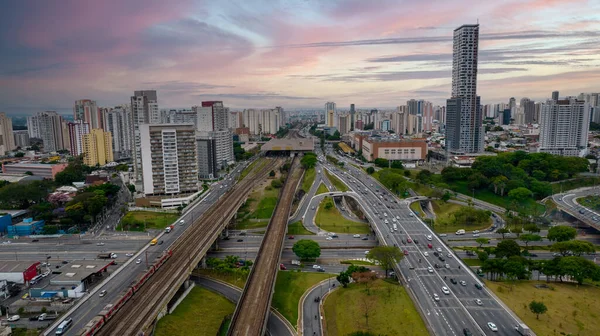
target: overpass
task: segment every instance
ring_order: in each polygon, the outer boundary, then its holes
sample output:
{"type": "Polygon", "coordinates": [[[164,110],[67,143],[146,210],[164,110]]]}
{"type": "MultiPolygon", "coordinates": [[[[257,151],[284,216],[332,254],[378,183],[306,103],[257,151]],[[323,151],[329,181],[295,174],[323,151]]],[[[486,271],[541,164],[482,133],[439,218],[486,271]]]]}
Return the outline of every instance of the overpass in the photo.
{"type": "Polygon", "coordinates": [[[585,224],[595,229],[600,231],[600,213],[577,203],[576,199],[592,195],[597,195],[599,191],[597,188],[593,187],[576,189],[566,193],[553,195],[552,198],[558,209],[567,214],[575,218],[585,224]]]}
{"type": "Polygon", "coordinates": [[[176,294],[183,288],[187,288],[190,273],[198,264],[243,203],[255,183],[267,177],[269,171],[274,170],[280,164],[281,160],[268,159],[267,164],[258,171],[254,170],[248,176],[233,187],[228,193],[224,195],[206,212],[190,226],[182,237],[174,243],[170,251],[170,257],[150,275],[145,274],[146,279],[138,287],[139,281],[134,282],[120,298],[111,306],[111,316],[103,315],[104,321],[96,335],[132,335],[149,334],[157,317],[165,315],[168,311],[176,294]]]}

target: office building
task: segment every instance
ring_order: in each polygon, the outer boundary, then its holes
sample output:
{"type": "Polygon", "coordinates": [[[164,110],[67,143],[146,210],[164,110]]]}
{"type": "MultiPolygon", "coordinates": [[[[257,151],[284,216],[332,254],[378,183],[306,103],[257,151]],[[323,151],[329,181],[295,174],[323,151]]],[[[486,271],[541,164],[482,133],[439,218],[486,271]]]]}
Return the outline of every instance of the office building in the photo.
{"type": "Polygon", "coordinates": [[[12,119],[6,116],[5,112],[0,112],[0,155],[4,155],[8,152],[16,149],[13,131],[12,126],[12,119]]]}
{"type": "Polygon", "coordinates": [[[70,147],[70,145],[65,146],[65,139],[69,144],[68,130],[67,123],[63,121],[63,118],[54,111],[48,111],[44,112],[39,112],[32,116],[26,118],[30,133],[30,137],[38,138],[42,140],[44,148],[43,149],[44,152],[53,152],[70,147]]]}
{"type": "Polygon", "coordinates": [[[351,129],[349,130],[353,131],[354,130],[355,118],[356,111],[355,108],[355,104],[351,104],[350,107],[350,112],[349,110],[350,117],[350,121],[351,129]]]}
{"type": "Polygon", "coordinates": [[[452,98],[447,101],[446,118],[446,146],[452,152],[475,153],[484,152],[484,130],[482,125],[483,121],[479,98],[476,93],[477,81],[479,25],[464,25],[454,30],[453,45],[452,90],[452,98]]]}
{"type": "Polygon", "coordinates": [[[371,161],[380,158],[388,160],[417,161],[425,160],[428,152],[428,148],[426,139],[391,139],[370,137],[362,138],[362,143],[361,147],[362,151],[362,155],[366,160],[371,161]]]}
{"type": "Polygon", "coordinates": [[[217,162],[217,142],[212,132],[202,132],[196,137],[197,147],[198,177],[201,179],[214,179],[218,177],[218,172],[219,168],[217,162]]]}
{"type": "Polygon", "coordinates": [[[542,106],[539,142],[540,140],[539,152],[542,152],[565,156],[578,156],[582,157],[587,154],[587,150],[590,115],[590,104],[585,102],[571,98],[562,100],[549,100],[542,106]]]}
{"type": "Polygon", "coordinates": [[[516,108],[516,99],[513,97],[512,96],[509,100],[508,107],[509,108],[512,110],[514,108],[516,108]]]}
{"type": "Polygon", "coordinates": [[[524,113],[524,124],[532,124],[537,122],[538,120],[536,119],[535,110],[535,102],[531,100],[528,98],[522,98],[520,101],[520,107],[522,110],[523,115],[524,113]]]}
{"type": "Polygon", "coordinates": [[[337,127],[336,122],[336,104],[333,102],[327,102],[325,105],[325,125],[329,127],[337,127]]]}
{"type": "Polygon", "coordinates": [[[139,128],[140,124],[157,124],[160,120],[160,115],[157,97],[157,92],[154,90],[142,90],[140,91],[134,91],[134,96],[131,96],[130,100],[131,104],[131,124],[133,136],[133,142],[132,142],[134,174],[136,181],[142,181],[141,152],[141,146],[139,128]]]}
{"type": "Polygon", "coordinates": [[[193,193],[198,191],[198,167],[195,130],[195,126],[190,122],[189,124],[143,124],[139,126],[140,133],[143,180],[143,193],[148,196],[153,195],[172,195],[184,193],[193,193]]]}
{"type": "Polygon", "coordinates": [[[192,110],[196,111],[198,120],[197,127],[197,131],[212,131],[229,129],[229,124],[228,120],[229,116],[229,110],[223,106],[223,101],[204,101],[201,105],[192,107],[192,110]]]}
{"type": "Polygon", "coordinates": [[[124,105],[104,110],[103,114],[104,126],[104,132],[111,132],[112,141],[113,155],[115,160],[119,159],[130,158],[132,157],[132,146],[134,142],[133,137],[133,128],[131,124],[131,109],[129,105],[124,105]]]}
{"type": "Polygon", "coordinates": [[[501,125],[510,125],[512,116],[511,109],[506,108],[502,113],[501,111],[501,116],[499,119],[501,125]]]}
{"type": "Polygon", "coordinates": [[[341,135],[343,135],[349,133],[351,129],[351,116],[348,114],[341,114],[337,116],[339,120],[338,123],[339,127],[338,130],[341,135]]]}
{"type": "Polygon", "coordinates": [[[67,123],[70,143],[70,151],[72,156],[78,156],[84,153],[83,140],[83,136],[90,133],[90,125],[82,120],[75,120],[77,121],[67,123]]]}
{"type": "Polygon", "coordinates": [[[559,100],[559,91],[553,91],[552,94],[552,100],[556,101],[559,100]]]}
{"type": "Polygon", "coordinates": [[[75,101],[74,107],[73,109],[74,121],[82,121],[88,124],[91,129],[99,128],[103,128],[103,116],[100,109],[97,105],[96,101],[85,99],[75,101]]]}
{"type": "Polygon", "coordinates": [[[17,131],[13,131],[15,146],[18,148],[26,149],[25,148],[30,146],[30,138],[27,130],[19,130],[17,131]]]}
{"type": "Polygon", "coordinates": [[[89,166],[94,166],[98,165],[102,166],[114,161],[112,142],[112,136],[110,132],[106,132],[102,129],[92,129],[88,134],[84,134],[82,143],[83,147],[83,163],[89,166]]]}

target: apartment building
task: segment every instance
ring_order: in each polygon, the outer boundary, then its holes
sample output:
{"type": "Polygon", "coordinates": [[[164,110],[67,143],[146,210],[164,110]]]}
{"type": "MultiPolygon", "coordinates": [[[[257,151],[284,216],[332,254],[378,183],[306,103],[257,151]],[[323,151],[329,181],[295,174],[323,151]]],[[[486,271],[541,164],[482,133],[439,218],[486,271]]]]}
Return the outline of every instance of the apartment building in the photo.
{"type": "Polygon", "coordinates": [[[12,127],[12,119],[6,116],[5,112],[0,112],[0,155],[4,155],[8,152],[13,150],[17,148],[16,147],[12,127]]]}
{"type": "Polygon", "coordinates": [[[578,156],[582,157],[586,155],[588,151],[587,146],[591,111],[590,104],[574,98],[559,100],[548,100],[542,107],[540,119],[540,141],[539,152],[542,152],[565,156],[578,156]]]}
{"type": "Polygon", "coordinates": [[[83,147],[83,161],[85,165],[92,166],[101,165],[101,166],[114,161],[112,142],[112,136],[110,132],[106,132],[102,129],[92,129],[88,134],[84,134],[82,143],[83,147]]]}

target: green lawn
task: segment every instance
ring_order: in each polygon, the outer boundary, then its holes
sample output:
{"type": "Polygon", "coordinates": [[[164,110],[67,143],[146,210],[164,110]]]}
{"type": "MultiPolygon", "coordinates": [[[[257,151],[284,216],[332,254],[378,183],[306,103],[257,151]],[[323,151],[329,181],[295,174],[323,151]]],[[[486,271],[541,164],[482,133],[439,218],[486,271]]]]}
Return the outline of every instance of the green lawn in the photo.
{"type": "Polygon", "coordinates": [[[304,292],[317,283],[330,277],[332,277],[331,274],[308,272],[280,271],[278,273],[271,305],[279,311],[293,326],[297,326],[298,314],[298,306],[300,299],[304,292]]]}
{"type": "Polygon", "coordinates": [[[390,335],[400,336],[425,335],[429,334],[419,314],[407,293],[405,288],[397,284],[378,279],[373,282],[370,289],[370,295],[368,295],[363,284],[351,283],[347,288],[341,288],[333,292],[325,298],[324,309],[326,335],[346,335],[360,331],[367,331],[375,335],[390,335]],[[368,327],[364,316],[365,308],[369,311],[368,327]]]}
{"type": "Polygon", "coordinates": [[[240,276],[236,274],[232,273],[225,273],[212,269],[198,269],[193,272],[198,273],[208,277],[220,280],[240,288],[244,288],[247,277],[245,276],[240,276]]]}
{"type": "Polygon", "coordinates": [[[344,260],[339,262],[341,263],[339,264],[359,265],[375,265],[375,263],[367,261],[359,260],[344,260]]]}
{"type": "Polygon", "coordinates": [[[144,229],[163,229],[176,221],[179,216],[175,213],[166,213],[146,211],[129,211],[123,218],[115,230],[120,231],[120,230],[131,231],[144,231],[144,229]],[[134,220],[135,224],[122,226],[122,224],[134,220]]]}
{"type": "Polygon", "coordinates": [[[324,193],[328,193],[329,191],[325,184],[321,182],[316,192],[316,195],[324,193]]]}
{"type": "Polygon", "coordinates": [[[264,219],[271,218],[277,203],[278,197],[263,197],[260,201],[255,212],[251,214],[251,218],[264,219]]]}
{"type": "Polygon", "coordinates": [[[250,229],[263,228],[268,226],[269,220],[269,219],[255,221],[251,221],[247,219],[243,219],[245,220],[239,221],[236,225],[236,229],[241,230],[246,230],[250,229]]]}
{"type": "Polygon", "coordinates": [[[600,185],[600,179],[592,177],[583,177],[575,180],[552,184],[553,193],[557,193],[564,192],[568,190],[584,187],[591,186],[600,185]]]}
{"type": "Polygon", "coordinates": [[[179,305],[172,314],[166,316],[159,320],[155,331],[155,335],[160,336],[208,335],[212,336],[217,334],[224,318],[228,315],[233,313],[236,305],[224,297],[201,287],[194,287],[183,301],[179,305]]]}
{"type": "Polygon", "coordinates": [[[241,222],[244,217],[251,219],[267,219],[271,218],[277,203],[280,189],[278,189],[268,186],[251,193],[245,205],[237,211],[243,216],[238,216],[241,222]],[[249,215],[245,216],[247,212],[251,212],[249,215]]]}
{"type": "Polygon", "coordinates": [[[264,161],[263,159],[256,159],[242,171],[238,179],[239,180],[241,180],[247,176],[259,162],[264,161]]]}
{"type": "Polygon", "coordinates": [[[305,191],[305,193],[308,193],[314,181],[316,176],[316,172],[314,167],[306,170],[303,179],[301,189],[305,191]]]}
{"type": "MultiPolygon", "coordinates": [[[[475,190],[475,198],[489,203],[497,205],[501,207],[506,208],[511,206],[510,199],[506,196],[503,197],[494,193],[488,189],[475,190]]],[[[473,191],[468,188],[467,183],[469,182],[463,181],[451,183],[451,189],[459,193],[469,196],[473,196],[473,191]]],[[[534,208],[540,213],[544,213],[544,206],[536,202],[532,199],[530,199],[520,206],[530,208],[534,208]]]]}
{"type": "Polygon", "coordinates": [[[20,328],[12,328],[12,336],[36,336],[40,335],[41,330],[32,329],[20,328]]]}
{"type": "Polygon", "coordinates": [[[414,202],[410,204],[410,209],[414,211],[418,216],[423,217],[424,217],[424,214],[420,205],[420,202],[414,202]]]}
{"type": "Polygon", "coordinates": [[[330,209],[325,209],[326,204],[330,201],[333,205],[333,200],[329,197],[325,197],[319,206],[315,220],[316,225],[322,229],[327,231],[339,233],[350,233],[365,234],[370,233],[370,227],[364,223],[352,221],[344,217],[334,205],[330,209]]]}
{"type": "Polygon", "coordinates": [[[474,258],[463,258],[462,261],[469,266],[482,266],[483,263],[477,258],[476,257],[474,258]]]}
{"type": "Polygon", "coordinates": [[[313,235],[315,234],[311,232],[304,228],[301,221],[297,221],[288,225],[288,234],[293,235],[313,235]]]}
{"type": "Polygon", "coordinates": [[[332,174],[329,173],[329,171],[325,170],[325,173],[327,177],[329,180],[337,190],[338,191],[344,192],[349,190],[349,188],[340,180],[332,174]]]}
{"type": "Polygon", "coordinates": [[[436,233],[451,233],[455,232],[460,229],[465,229],[466,231],[479,230],[488,228],[492,223],[491,217],[485,224],[479,225],[475,225],[468,223],[447,224],[452,217],[452,213],[460,209],[463,205],[456,204],[452,203],[445,203],[440,200],[433,200],[432,205],[433,209],[436,214],[435,224],[433,228],[436,233]]]}
{"type": "Polygon", "coordinates": [[[552,336],[565,335],[597,335],[600,328],[599,314],[596,309],[600,303],[600,287],[586,285],[580,286],[571,283],[527,281],[517,282],[513,287],[512,283],[492,282],[486,281],[487,286],[510,308],[538,335],[552,336]],[[541,301],[547,306],[548,310],[545,314],[540,315],[539,319],[529,310],[528,305],[532,300],[541,301]],[[551,288],[535,288],[536,284],[547,285],[551,288]]]}

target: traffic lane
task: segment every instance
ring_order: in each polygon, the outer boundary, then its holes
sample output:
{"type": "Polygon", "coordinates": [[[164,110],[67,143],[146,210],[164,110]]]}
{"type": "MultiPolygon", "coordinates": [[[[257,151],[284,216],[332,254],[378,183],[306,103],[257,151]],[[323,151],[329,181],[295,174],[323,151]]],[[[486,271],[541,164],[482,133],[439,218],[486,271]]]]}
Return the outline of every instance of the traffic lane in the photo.
{"type": "MultiPolygon", "coordinates": [[[[321,251],[321,256],[317,258],[317,262],[322,259],[334,259],[339,260],[360,259],[364,259],[367,251],[366,249],[325,249],[321,251]]],[[[246,256],[254,259],[258,251],[258,248],[236,249],[230,248],[232,249],[224,249],[217,251],[211,251],[206,255],[209,257],[223,258],[229,255],[234,255],[240,257],[246,256]]],[[[284,249],[282,253],[282,260],[295,260],[299,259],[294,253],[294,252],[288,249],[284,249]]]]}
{"type": "Polygon", "coordinates": [[[321,324],[323,316],[321,316],[320,307],[322,303],[322,299],[325,294],[329,292],[330,289],[341,286],[340,285],[335,278],[331,278],[320,284],[307,293],[302,310],[303,308],[303,331],[304,335],[322,335],[321,324]],[[318,301],[314,300],[318,298],[318,301]]]}
{"type": "MultiPolygon", "coordinates": [[[[303,239],[308,239],[318,242],[322,249],[335,248],[371,248],[377,245],[376,237],[375,239],[372,234],[367,236],[367,241],[362,239],[366,236],[362,234],[361,238],[355,238],[351,235],[345,235],[330,239],[326,236],[313,235],[309,236],[293,236],[294,239],[287,238],[284,243],[284,248],[289,248],[291,249],[296,242],[303,239]]],[[[220,240],[218,244],[220,248],[224,249],[233,248],[255,248],[260,246],[262,242],[263,236],[247,236],[236,236],[227,240],[220,240]],[[241,239],[244,241],[237,241],[241,239]]]]}

